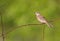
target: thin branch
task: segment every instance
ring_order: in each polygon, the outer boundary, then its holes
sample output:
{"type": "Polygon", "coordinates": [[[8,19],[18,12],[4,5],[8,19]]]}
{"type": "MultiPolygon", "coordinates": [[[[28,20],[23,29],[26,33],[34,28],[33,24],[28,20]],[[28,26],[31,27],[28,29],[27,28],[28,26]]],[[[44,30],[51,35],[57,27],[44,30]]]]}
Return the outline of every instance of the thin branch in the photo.
{"type": "MultiPolygon", "coordinates": [[[[17,26],[13,29],[4,34],[4,36],[13,31],[19,28],[26,26],[30,26],[35,25],[33,26],[38,25],[43,25],[41,24],[24,24],[26,25],[17,26]]],[[[0,38],[2,36],[1,34],[0,38]]]]}
{"type": "Polygon", "coordinates": [[[6,33],[7,34],[19,28],[26,26],[30,26],[35,25],[33,26],[38,25],[42,25],[40,24],[26,24],[24,25],[18,26],[11,30],[6,33]]]}

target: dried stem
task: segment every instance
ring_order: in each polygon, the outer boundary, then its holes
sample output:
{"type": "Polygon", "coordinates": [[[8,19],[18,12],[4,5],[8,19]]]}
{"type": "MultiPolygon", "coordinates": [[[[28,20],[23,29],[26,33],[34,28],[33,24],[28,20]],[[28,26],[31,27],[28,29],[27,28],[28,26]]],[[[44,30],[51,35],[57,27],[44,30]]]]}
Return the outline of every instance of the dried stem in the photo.
{"type": "Polygon", "coordinates": [[[45,25],[43,28],[42,26],[42,41],[46,41],[44,39],[45,37],[44,35],[45,31],[44,33],[45,29],[45,25]]]}
{"type": "Polygon", "coordinates": [[[1,23],[2,31],[2,35],[3,41],[4,41],[5,37],[4,36],[4,27],[3,18],[1,14],[1,23]]]}
{"type": "MultiPolygon", "coordinates": [[[[35,25],[33,26],[38,25],[43,25],[41,24],[24,24],[26,25],[17,26],[13,29],[4,34],[4,36],[13,31],[19,28],[26,26],[30,26],[35,25]]],[[[0,38],[2,36],[1,34],[0,38]]]]}

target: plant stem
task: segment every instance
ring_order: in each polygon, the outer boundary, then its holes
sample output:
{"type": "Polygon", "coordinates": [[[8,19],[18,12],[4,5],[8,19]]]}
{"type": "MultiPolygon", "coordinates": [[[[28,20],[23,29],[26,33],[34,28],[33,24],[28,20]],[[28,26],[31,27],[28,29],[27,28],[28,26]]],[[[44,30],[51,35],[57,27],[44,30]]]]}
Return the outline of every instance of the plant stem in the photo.
{"type": "MultiPolygon", "coordinates": [[[[24,24],[26,25],[17,26],[13,29],[4,34],[4,36],[9,33],[19,28],[26,26],[30,26],[35,25],[33,26],[38,25],[43,25],[41,24],[24,24]]],[[[0,37],[1,37],[1,36],[0,35],[0,37]]]]}
{"type": "Polygon", "coordinates": [[[46,41],[43,39],[45,38],[44,34],[45,34],[44,30],[45,32],[45,27],[46,26],[42,27],[42,41],[46,41]]]}
{"type": "Polygon", "coordinates": [[[6,34],[7,34],[19,28],[26,26],[31,26],[35,25],[33,26],[38,25],[43,25],[41,24],[24,24],[26,25],[17,26],[13,29],[7,32],[6,34]]]}
{"type": "Polygon", "coordinates": [[[2,40],[4,41],[5,37],[4,39],[4,27],[3,18],[1,14],[1,21],[2,33],[2,40]]]}

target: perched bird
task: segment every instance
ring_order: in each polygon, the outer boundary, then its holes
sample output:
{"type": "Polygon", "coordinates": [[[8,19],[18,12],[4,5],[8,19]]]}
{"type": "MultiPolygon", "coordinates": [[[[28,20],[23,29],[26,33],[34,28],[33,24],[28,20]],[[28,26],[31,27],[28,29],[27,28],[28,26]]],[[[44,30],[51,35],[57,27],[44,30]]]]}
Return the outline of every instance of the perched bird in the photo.
{"type": "Polygon", "coordinates": [[[49,23],[48,22],[39,12],[35,12],[36,17],[39,22],[46,24],[49,28],[54,27],[49,23]]]}

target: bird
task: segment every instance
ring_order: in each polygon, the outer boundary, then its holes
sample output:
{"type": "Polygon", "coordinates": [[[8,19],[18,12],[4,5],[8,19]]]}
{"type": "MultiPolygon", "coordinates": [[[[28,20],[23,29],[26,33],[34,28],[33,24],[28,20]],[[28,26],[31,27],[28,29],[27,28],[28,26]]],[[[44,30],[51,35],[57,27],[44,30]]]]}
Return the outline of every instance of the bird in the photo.
{"type": "Polygon", "coordinates": [[[42,13],[36,12],[35,13],[37,20],[43,24],[45,24],[50,28],[54,26],[48,22],[45,18],[45,17],[40,14],[42,13]]]}

